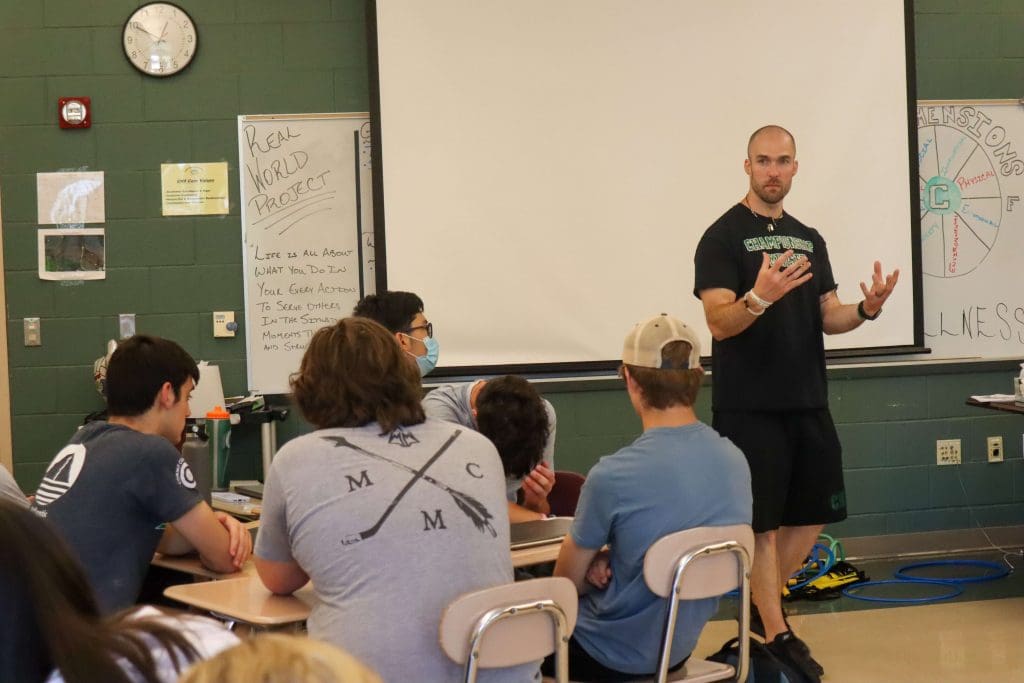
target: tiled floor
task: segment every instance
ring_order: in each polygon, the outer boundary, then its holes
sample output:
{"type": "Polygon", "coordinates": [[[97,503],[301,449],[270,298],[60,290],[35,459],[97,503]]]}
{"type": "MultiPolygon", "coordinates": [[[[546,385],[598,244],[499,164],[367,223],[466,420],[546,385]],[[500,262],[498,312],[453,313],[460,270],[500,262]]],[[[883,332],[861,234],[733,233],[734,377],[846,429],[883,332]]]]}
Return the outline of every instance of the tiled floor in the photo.
{"type": "MultiPolygon", "coordinates": [[[[983,583],[964,584],[964,594],[954,600],[911,606],[889,606],[846,598],[820,603],[800,601],[787,605],[794,630],[809,644],[816,658],[826,668],[826,683],[1024,683],[1024,566],[1006,578],[983,583]]],[[[735,622],[727,619],[709,622],[694,653],[701,657],[718,649],[723,642],[735,634],[735,622]]],[[[874,579],[891,578],[894,570],[907,564],[911,560],[858,563],[874,579]]],[[[999,561],[1001,554],[972,554],[971,558],[999,561]]],[[[960,567],[949,570],[961,576],[979,570],[960,567]]],[[[1019,565],[1022,559],[1018,556],[1012,560],[1019,565]]],[[[734,608],[723,606],[723,613],[734,608]]]]}

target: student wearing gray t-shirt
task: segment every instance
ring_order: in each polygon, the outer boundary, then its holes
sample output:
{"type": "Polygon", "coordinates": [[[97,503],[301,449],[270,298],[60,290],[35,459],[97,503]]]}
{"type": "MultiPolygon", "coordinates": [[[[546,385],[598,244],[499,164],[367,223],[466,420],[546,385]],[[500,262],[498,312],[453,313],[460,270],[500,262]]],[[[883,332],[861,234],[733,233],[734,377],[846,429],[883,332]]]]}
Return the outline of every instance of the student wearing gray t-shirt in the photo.
{"type": "Polygon", "coordinates": [[[505,473],[510,522],[517,523],[546,517],[551,510],[547,498],[554,484],[554,452],[556,417],[551,403],[542,398],[533,386],[522,377],[508,375],[491,379],[466,383],[442,385],[430,391],[423,400],[423,407],[428,417],[447,421],[478,431],[493,442],[501,457],[505,473]]]}
{"type": "MultiPolygon", "coordinates": [[[[265,586],[275,593],[289,594],[311,580],[317,599],[308,620],[309,635],[342,647],[373,668],[388,682],[461,680],[461,667],[450,661],[438,646],[438,626],[445,607],[462,593],[511,582],[512,576],[503,471],[495,447],[480,434],[450,423],[426,419],[420,402],[419,375],[387,330],[372,320],[355,316],[315,333],[290,384],[296,405],[317,430],[287,442],[276,455],[265,486],[261,522],[255,550],[255,566],[265,586]]],[[[538,665],[485,670],[479,680],[493,683],[539,681],[538,665]]]]}

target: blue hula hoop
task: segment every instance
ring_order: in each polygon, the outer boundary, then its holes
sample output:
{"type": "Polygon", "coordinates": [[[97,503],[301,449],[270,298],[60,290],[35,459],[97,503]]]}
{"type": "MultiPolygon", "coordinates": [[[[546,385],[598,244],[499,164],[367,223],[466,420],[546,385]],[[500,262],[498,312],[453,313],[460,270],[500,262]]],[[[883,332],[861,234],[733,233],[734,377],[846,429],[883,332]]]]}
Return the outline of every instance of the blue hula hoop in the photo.
{"type": "Polygon", "coordinates": [[[929,567],[946,566],[981,567],[987,569],[994,570],[994,573],[984,574],[973,576],[953,577],[938,579],[926,579],[941,581],[948,583],[960,584],[985,582],[1006,577],[1010,572],[1009,568],[993,562],[981,560],[965,559],[961,560],[941,560],[913,563],[900,568],[895,573],[896,579],[909,580],[924,580],[924,577],[914,576],[908,572],[929,567]]]}
{"type": "MultiPolygon", "coordinates": [[[[812,549],[812,553],[804,567],[793,574],[791,578],[799,577],[809,567],[816,562],[820,565],[817,573],[803,581],[789,588],[791,592],[799,589],[817,580],[829,572],[836,563],[835,558],[835,554],[831,548],[816,542],[812,549]],[[824,554],[823,558],[814,552],[819,551],[824,554]]],[[[722,596],[729,598],[739,598],[738,589],[735,589],[722,596]]]]}
{"type": "Polygon", "coordinates": [[[796,573],[794,577],[798,576],[805,571],[816,562],[820,565],[817,573],[787,589],[792,593],[816,581],[827,574],[836,563],[834,553],[831,548],[818,543],[816,543],[812,548],[812,554],[804,568],[796,573]],[[818,550],[824,552],[824,557],[819,557],[818,550]]]}
{"type": "Polygon", "coordinates": [[[938,580],[914,578],[909,580],[893,579],[865,582],[852,585],[842,589],[842,594],[849,598],[873,602],[897,604],[916,604],[934,602],[951,599],[961,595],[964,590],[961,586],[951,582],[938,580]],[[948,594],[941,594],[936,596],[912,598],[887,598],[874,596],[858,595],[856,591],[873,586],[894,584],[902,585],[917,584],[925,584],[941,586],[949,590],[948,594]]]}

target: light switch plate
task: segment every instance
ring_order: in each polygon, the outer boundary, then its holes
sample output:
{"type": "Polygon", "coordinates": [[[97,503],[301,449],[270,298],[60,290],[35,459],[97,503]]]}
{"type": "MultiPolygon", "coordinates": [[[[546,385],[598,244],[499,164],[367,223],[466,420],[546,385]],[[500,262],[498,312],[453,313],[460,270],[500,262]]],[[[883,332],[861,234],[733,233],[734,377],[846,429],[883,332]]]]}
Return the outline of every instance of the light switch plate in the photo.
{"type": "Polygon", "coordinates": [[[213,314],[213,336],[216,338],[234,338],[237,327],[235,323],[235,315],[233,311],[215,311],[213,314]]]}
{"type": "Polygon", "coordinates": [[[121,339],[124,339],[135,335],[136,331],[136,327],[135,314],[131,313],[119,314],[119,335],[121,339]]]}
{"type": "Polygon", "coordinates": [[[24,346],[41,346],[41,329],[39,317],[27,317],[23,319],[24,339],[24,346]]]}

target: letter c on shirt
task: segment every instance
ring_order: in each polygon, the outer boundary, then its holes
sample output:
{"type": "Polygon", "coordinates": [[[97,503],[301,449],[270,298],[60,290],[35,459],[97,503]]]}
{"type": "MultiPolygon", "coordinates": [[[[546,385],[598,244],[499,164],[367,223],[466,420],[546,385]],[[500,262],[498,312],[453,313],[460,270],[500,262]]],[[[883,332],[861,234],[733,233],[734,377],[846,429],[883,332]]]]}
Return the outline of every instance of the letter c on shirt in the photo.
{"type": "Polygon", "coordinates": [[[480,467],[476,462],[470,462],[466,464],[465,468],[468,474],[472,477],[478,479],[482,479],[484,475],[479,473],[480,467]]]}

